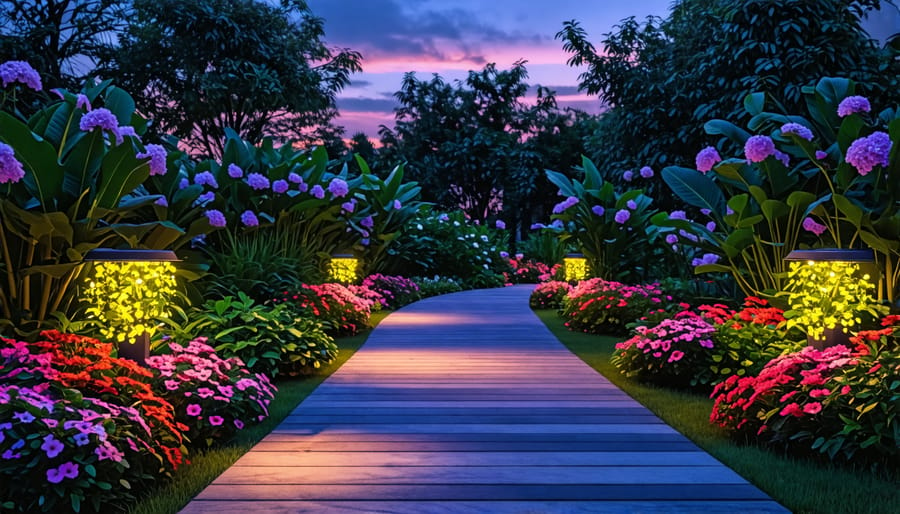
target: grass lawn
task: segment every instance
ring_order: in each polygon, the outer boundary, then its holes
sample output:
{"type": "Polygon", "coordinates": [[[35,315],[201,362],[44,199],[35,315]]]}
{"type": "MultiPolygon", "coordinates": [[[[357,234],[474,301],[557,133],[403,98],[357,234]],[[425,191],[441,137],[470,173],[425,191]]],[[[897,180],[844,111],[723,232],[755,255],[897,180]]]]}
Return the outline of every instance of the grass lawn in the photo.
{"type": "Polygon", "coordinates": [[[713,401],[704,396],[645,385],[624,377],[609,362],[615,343],[621,341],[620,337],[590,335],[569,331],[555,310],[534,311],[560,341],[576,355],[662,419],[718,459],[746,478],[790,510],[797,513],[900,513],[900,479],[866,471],[856,471],[785,457],[758,447],[737,445],[728,438],[726,432],[708,423],[713,401]]]}
{"type": "MultiPolygon", "coordinates": [[[[367,339],[372,330],[367,330],[355,336],[342,338],[336,340],[340,350],[335,362],[310,376],[277,381],[278,393],[269,407],[270,415],[263,423],[243,431],[229,444],[204,451],[193,452],[189,455],[190,465],[184,466],[176,472],[174,479],[151,491],[130,509],[130,514],[159,514],[176,513],[255,444],[270,432],[303,400],[320,384],[357,351],[367,339]]],[[[386,317],[389,311],[380,311],[372,314],[371,323],[375,326],[386,317]]]]}

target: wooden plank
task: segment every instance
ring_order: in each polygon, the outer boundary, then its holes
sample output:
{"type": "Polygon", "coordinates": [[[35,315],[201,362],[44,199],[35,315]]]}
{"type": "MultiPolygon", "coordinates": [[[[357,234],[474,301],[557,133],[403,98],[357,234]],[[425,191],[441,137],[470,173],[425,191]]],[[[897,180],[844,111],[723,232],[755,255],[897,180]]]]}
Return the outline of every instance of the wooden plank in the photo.
{"type": "MultiPolygon", "coordinates": [[[[517,441],[410,441],[385,442],[373,441],[283,442],[261,442],[254,448],[254,452],[427,452],[617,452],[681,452],[698,451],[698,447],[690,442],[683,439],[669,442],[659,441],[610,441],[602,442],[538,441],[521,442],[517,441]]],[[[293,459],[302,462],[301,457],[295,455],[293,459]]],[[[503,434],[493,439],[499,439],[507,434],[503,434]]],[[[439,435],[435,435],[434,439],[440,439],[439,435]]]]}
{"type": "Polygon", "coordinates": [[[272,442],[351,442],[358,441],[381,442],[542,442],[564,442],[573,444],[581,442],[690,442],[679,433],[662,434],[580,433],[551,433],[531,433],[503,434],[462,434],[458,433],[442,434],[398,434],[386,433],[378,434],[364,433],[342,434],[316,434],[304,435],[273,433],[266,436],[260,444],[272,442]]]}

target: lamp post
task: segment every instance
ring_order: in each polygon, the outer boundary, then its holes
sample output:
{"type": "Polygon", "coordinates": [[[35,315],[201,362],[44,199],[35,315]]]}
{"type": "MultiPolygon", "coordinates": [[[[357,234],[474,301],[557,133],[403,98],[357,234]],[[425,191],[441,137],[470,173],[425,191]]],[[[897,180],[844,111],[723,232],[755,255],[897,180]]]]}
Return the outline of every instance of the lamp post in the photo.
{"type": "Polygon", "coordinates": [[[102,335],[118,342],[118,356],[144,364],[149,356],[149,340],[156,327],[153,318],[166,314],[169,298],[174,292],[175,282],[173,262],[179,261],[174,252],[169,250],[126,249],[99,248],[89,251],[83,261],[95,263],[94,273],[86,293],[93,305],[87,311],[92,313],[105,325],[101,330],[102,335]]]}
{"type": "Polygon", "coordinates": [[[789,253],[785,260],[790,262],[789,278],[791,310],[797,311],[797,318],[807,323],[808,344],[820,350],[832,346],[849,343],[849,336],[843,329],[856,324],[855,318],[860,311],[869,310],[872,299],[868,292],[875,285],[870,281],[874,270],[860,272],[862,267],[872,267],[875,261],[873,250],[823,248],[819,249],[796,250],[789,253]]]}
{"type": "Polygon", "coordinates": [[[350,284],[356,281],[358,272],[359,260],[353,254],[332,254],[329,266],[329,276],[335,281],[344,284],[350,284]]]}
{"type": "Polygon", "coordinates": [[[583,280],[587,278],[587,260],[582,253],[569,253],[564,258],[564,265],[565,281],[570,282],[583,280]]]}

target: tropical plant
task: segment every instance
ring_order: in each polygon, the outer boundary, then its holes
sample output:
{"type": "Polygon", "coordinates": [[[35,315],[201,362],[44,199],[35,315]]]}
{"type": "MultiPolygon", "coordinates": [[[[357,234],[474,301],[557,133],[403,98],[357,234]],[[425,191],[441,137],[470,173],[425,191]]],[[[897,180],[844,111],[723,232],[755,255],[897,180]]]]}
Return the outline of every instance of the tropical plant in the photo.
{"type": "Polygon", "coordinates": [[[640,280],[646,278],[646,272],[641,272],[647,264],[650,244],[646,229],[650,218],[655,212],[650,206],[652,200],[638,189],[619,194],[612,183],[604,180],[590,159],[583,157],[584,182],[569,178],[560,173],[548,170],[547,175],[550,181],[559,188],[560,194],[566,198],[553,209],[553,219],[560,221],[555,225],[551,224],[550,229],[557,231],[562,242],[578,248],[587,258],[592,275],[610,280],[617,279],[640,280]]]}

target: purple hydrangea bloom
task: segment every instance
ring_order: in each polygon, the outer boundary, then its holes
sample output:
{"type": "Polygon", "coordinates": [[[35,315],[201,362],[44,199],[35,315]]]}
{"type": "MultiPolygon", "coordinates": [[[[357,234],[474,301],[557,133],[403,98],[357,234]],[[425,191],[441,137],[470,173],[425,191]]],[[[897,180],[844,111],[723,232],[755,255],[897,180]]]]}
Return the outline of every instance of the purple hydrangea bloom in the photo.
{"type": "Polygon", "coordinates": [[[321,185],[316,184],[311,188],[310,193],[312,196],[318,199],[323,199],[325,194],[325,192],[321,185]]]}
{"type": "Polygon", "coordinates": [[[298,190],[301,192],[307,192],[309,189],[309,185],[306,183],[300,183],[298,187],[298,190]]]}
{"type": "Polygon", "coordinates": [[[705,208],[701,208],[703,209],[700,209],[701,214],[706,215],[704,216],[708,216],[712,213],[711,209],[705,208]]]}
{"type": "Polygon", "coordinates": [[[627,182],[628,182],[632,181],[633,177],[633,171],[629,170],[628,170],[623,173],[623,179],[627,182]]]}
{"type": "Polygon", "coordinates": [[[665,241],[669,244],[675,244],[679,241],[677,235],[673,234],[670,234],[666,236],[665,241]]]}
{"type": "Polygon", "coordinates": [[[17,183],[23,178],[25,174],[22,163],[16,159],[14,150],[10,145],[0,142],[0,184],[7,183],[17,183]]]}
{"type": "Polygon", "coordinates": [[[346,196],[349,192],[349,187],[347,183],[343,180],[339,178],[335,178],[328,184],[328,191],[332,194],[334,198],[338,198],[346,196]]]}
{"type": "Polygon", "coordinates": [[[289,183],[285,180],[281,179],[275,181],[272,185],[273,192],[281,194],[284,193],[289,189],[289,183]]]}
{"type": "Polygon", "coordinates": [[[823,160],[827,158],[828,156],[827,152],[820,150],[816,150],[815,153],[815,158],[818,160],[823,160]]]}
{"type": "Polygon", "coordinates": [[[750,137],[745,144],[744,148],[746,157],[751,162],[761,162],[775,153],[775,148],[774,143],[769,136],[760,135],[756,135],[750,137]]]}
{"type": "Polygon", "coordinates": [[[154,204],[161,207],[168,207],[169,205],[167,200],[165,197],[161,197],[155,201],[154,204]]]}
{"type": "Polygon", "coordinates": [[[672,212],[671,212],[669,216],[669,219],[674,219],[687,220],[686,214],[685,211],[681,210],[677,210],[672,212]]]}
{"type": "Polygon", "coordinates": [[[114,131],[118,128],[118,120],[107,108],[99,108],[84,114],[79,122],[79,126],[80,130],[87,132],[97,128],[105,130],[114,131]]]}
{"type": "Polygon", "coordinates": [[[592,211],[595,215],[599,216],[603,216],[605,212],[605,210],[603,206],[597,205],[592,207],[592,211]]]}
{"type": "Polygon", "coordinates": [[[870,102],[865,97],[859,96],[850,96],[840,101],[837,112],[840,117],[844,117],[855,113],[870,112],[871,108],[870,102]]]}
{"type": "Polygon", "coordinates": [[[496,220],[495,226],[497,227],[495,228],[502,230],[506,228],[506,223],[501,220],[496,220]]]}
{"type": "Polygon", "coordinates": [[[635,210],[637,207],[637,205],[635,201],[633,200],[628,200],[626,203],[626,207],[631,210],[635,210]]]}
{"type": "Polygon", "coordinates": [[[679,235],[683,238],[689,240],[693,242],[698,242],[699,238],[695,235],[682,229],[679,230],[679,235]]]}
{"type": "Polygon", "coordinates": [[[701,265],[714,264],[718,262],[720,258],[717,254],[708,253],[699,258],[694,258],[692,261],[692,266],[697,267],[701,265]]]}
{"type": "Polygon", "coordinates": [[[735,212],[731,207],[726,205],[726,215],[733,215],[735,212]]]}
{"type": "Polygon", "coordinates": [[[530,230],[537,230],[545,228],[547,226],[541,223],[535,223],[530,226],[530,230]]]}
{"type": "Polygon", "coordinates": [[[220,228],[225,227],[227,223],[224,214],[218,210],[212,209],[208,210],[204,213],[212,227],[220,228]]]}
{"type": "Polygon", "coordinates": [[[790,164],[790,159],[789,155],[776,149],[773,154],[775,158],[779,161],[787,168],[790,164]]]}
{"type": "Polygon", "coordinates": [[[354,212],[355,208],[355,203],[353,202],[347,201],[349,202],[345,202],[341,205],[342,209],[348,213],[350,213],[354,212]]]}
{"type": "Polygon", "coordinates": [[[579,203],[579,199],[574,196],[570,196],[563,201],[555,205],[552,211],[554,215],[555,214],[559,214],[563,212],[569,208],[579,203]]]}
{"type": "Polygon", "coordinates": [[[818,223],[810,217],[808,217],[803,220],[802,225],[804,229],[815,234],[815,235],[819,236],[824,233],[827,228],[826,226],[818,223]]]}
{"type": "Polygon", "coordinates": [[[394,200],[393,203],[393,209],[398,210],[402,209],[402,205],[400,201],[398,200],[394,200]]]}
{"type": "Polygon", "coordinates": [[[288,179],[291,183],[298,184],[303,183],[303,179],[299,174],[292,172],[290,173],[289,174],[288,179]]]}
{"type": "Polygon", "coordinates": [[[215,199],[215,193],[211,191],[202,194],[198,196],[198,198],[194,201],[194,205],[204,205],[211,202],[215,199]]]}
{"type": "Polygon", "coordinates": [[[646,178],[651,178],[655,175],[653,169],[648,166],[647,166],[640,168],[640,173],[641,177],[646,178]]]}
{"type": "Polygon", "coordinates": [[[138,136],[133,126],[118,126],[114,131],[116,140],[116,144],[119,145],[124,141],[124,137],[128,136],[131,137],[138,137],[138,136]]]}
{"type": "Polygon", "coordinates": [[[785,123],[781,128],[782,134],[792,134],[797,136],[808,141],[812,140],[814,136],[811,130],[805,126],[801,124],[797,123],[785,123]]]}
{"type": "Polygon", "coordinates": [[[76,108],[80,108],[86,110],[84,111],[90,112],[92,109],[89,99],[83,94],[78,93],[76,97],[76,108]]]}
{"type": "MultiPolygon", "coordinates": [[[[167,157],[167,153],[164,147],[160,145],[150,144],[145,146],[146,152],[138,153],[134,156],[139,159],[150,158],[149,166],[150,168],[150,176],[159,175],[165,175],[167,172],[167,166],[166,161],[167,157]]],[[[183,179],[179,188],[183,189],[189,185],[186,178],[183,179]]]]}
{"type": "Polygon", "coordinates": [[[243,177],[243,171],[238,165],[234,164],[229,164],[227,170],[228,176],[234,179],[238,179],[243,177]]]}
{"type": "Polygon", "coordinates": [[[722,160],[715,147],[709,146],[699,151],[695,159],[695,161],[697,170],[705,174],[713,169],[714,166],[722,160]]]}
{"type": "Polygon", "coordinates": [[[255,190],[260,190],[269,189],[270,185],[270,182],[268,178],[258,173],[250,173],[247,178],[247,182],[249,186],[255,190]]]}
{"type": "Polygon", "coordinates": [[[243,225],[249,227],[254,227],[259,225],[258,219],[255,213],[250,210],[246,210],[241,214],[240,219],[243,225]]]}
{"type": "Polygon", "coordinates": [[[186,178],[182,178],[179,183],[179,189],[184,189],[188,187],[189,187],[190,183],[188,179],[186,178]]]}
{"type": "Polygon", "coordinates": [[[204,171],[197,174],[194,178],[194,183],[198,185],[207,185],[216,190],[219,186],[213,174],[209,171],[204,171]]]}
{"type": "Polygon", "coordinates": [[[360,225],[364,227],[370,228],[370,229],[374,227],[374,221],[373,217],[370,215],[360,221],[360,225]]]}
{"type": "Polygon", "coordinates": [[[845,158],[846,162],[856,167],[860,175],[867,175],[876,165],[889,166],[889,157],[892,146],[892,141],[887,133],[878,131],[873,133],[867,137],[860,138],[853,142],[846,152],[845,158]]]}
{"type": "Polygon", "coordinates": [[[617,211],[614,217],[615,221],[620,224],[624,224],[626,222],[630,219],[631,215],[630,211],[625,209],[617,211]]]}
{"type": "Polygon", "coordinates": [[[706,229],[711,232],[714,232],[716,228],[716,223],[713,221],[711,221],[706,224],[706,229]]]}
{"type": "Polygon", "coordinates": [[[4,88],[10,83],[19,82],[36,91],[40,91],[42,87],[40,76],[26,61],[7,61],[0,65],[0,79],[4,88]]]}

